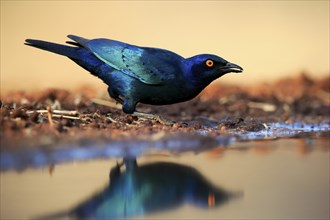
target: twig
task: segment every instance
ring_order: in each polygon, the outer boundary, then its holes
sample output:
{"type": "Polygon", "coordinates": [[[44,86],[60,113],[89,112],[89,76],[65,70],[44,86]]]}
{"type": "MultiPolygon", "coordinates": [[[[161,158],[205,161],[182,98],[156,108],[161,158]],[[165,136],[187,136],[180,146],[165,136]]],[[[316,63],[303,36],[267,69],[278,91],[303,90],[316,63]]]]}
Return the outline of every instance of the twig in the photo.
{"type": "MultiPolygon", "coordinates": [[[[56,114],[63,114],[68,115],[75,116],[79,115],[79,112],[74,110],[53,110],[52,112],[56,114]]],[[[40,113],[48,113],[48,110],[38,110],[34,111],[26,111],[27,114],[31,114],[35,112],[40,113]]]]}
{"type": "Polygon", "coordinates": [[[47,106],[47,111],[48,115],[47,113],[48,119],[48,120],[51,126],[54,126],[54,121],[53,123],[52,117],[53,113],[52,115],[52,110],[50,106],[47,106]]]}
{"type": "Polygon", "coordinates": [[[75,116],[79,115],[79,112],[74,110],[53,110],[53,113],[59,114],[63,114],[68,115],[75,116]]]}
{"type": "Polygon", "coordinates": [[[133,116],[136,116],[140,118],[152,120],[160,123],[164,125],[172,125],[173,123],[173,122],[163,118],[161,116],[145,113],[139,112],[135,112],[134,111],[133,116]]]}
{"type": "Polygon", "coordinates": [[[105,117],[108,119],[113,123],[117,123],[117,121],[109,116],[105,117]]]}
{"type": "Polygon", "coordinates": [[[63,115],[53,114],[52,117],[61,118],[72,119],[76,120],[80,120],[82,118],[78,117],[63,115]]]}

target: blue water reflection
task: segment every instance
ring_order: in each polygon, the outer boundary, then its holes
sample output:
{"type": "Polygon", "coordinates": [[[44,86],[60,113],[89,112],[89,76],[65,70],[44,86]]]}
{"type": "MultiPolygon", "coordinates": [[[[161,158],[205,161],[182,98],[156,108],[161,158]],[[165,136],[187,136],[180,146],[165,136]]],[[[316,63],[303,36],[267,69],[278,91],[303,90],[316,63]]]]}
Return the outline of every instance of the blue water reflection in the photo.
{"type": "Polygon", "coordinates": [[[160,162],[147,164],[138,166],[135,159],[124,159],[124,163],[119,164],[110,170],[110,180],[108,185],[99,192],[67,212],[58,213],[47,217],[66,217],[82,219],[107,219],[140,216],[150,213],[163,211],[178,208],[180,205],[187,204],[203,208],[211,208],[216,207],[228,201],[232,198],[238,197],[239,194],[230,193],[223,189],[212,184],[204,178],[202,174],[192,167],[180,164],[167,162],[160,162]],[[125,170],[121,169],[124,164],[125,170]]]}

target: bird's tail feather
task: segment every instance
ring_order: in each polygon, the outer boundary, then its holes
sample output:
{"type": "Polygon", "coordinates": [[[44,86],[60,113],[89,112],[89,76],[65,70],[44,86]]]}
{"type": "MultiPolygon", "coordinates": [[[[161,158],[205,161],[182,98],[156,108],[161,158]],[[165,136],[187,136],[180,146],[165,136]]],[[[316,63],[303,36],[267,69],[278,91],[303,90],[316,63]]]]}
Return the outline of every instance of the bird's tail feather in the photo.
{"type": "Polygon", "coordinates": [[[75,46],[69,46],[50,42],[39,40],[30,39],[26,39],[25,45],[34,47],[48,51],[58,54],[66,56],[88,71],[92,74],[100,78],[105,81],[107,74],[115,70],[106,64],[95,56],[92,52],[91,52],[78,43],[72,42],[68,43],[75,46]]]}
{"type": "Polygon", "coordinates": [[[49,51],[54,53],[66,56],[73,59],[79,59],[80,57],[80,55],[77,50],[79,50],[79,47],[73,47],[65,45],[39,40],[30,39],[26,39],[25,41],[25,45],[26,45],[49,51]]]}

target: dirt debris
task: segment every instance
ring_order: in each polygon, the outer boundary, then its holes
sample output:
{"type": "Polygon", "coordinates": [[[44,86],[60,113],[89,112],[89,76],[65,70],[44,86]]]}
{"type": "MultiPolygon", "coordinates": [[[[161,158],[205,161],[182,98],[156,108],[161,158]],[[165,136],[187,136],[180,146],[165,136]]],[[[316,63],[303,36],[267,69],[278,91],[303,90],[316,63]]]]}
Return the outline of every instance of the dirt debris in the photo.
{"type": "Polygon", "coordinates": [[[229,131],[252,132],[265,129],[265,123],[276,122],[290,122],[299,121],[309,123],[330,123],[330,77],[317,80],[311,79],[305,73],[300,76],[281,80],[272,84],[262,84],[257,86],[243,87],[233,86],[214,83],[209,86],[196,98],[187,102],[172,105],[162,106],[138,105],[137,110],[148,114],[127,115],[120,110],[121,106],[106,96],[97,97],[97,92],[92,88],[76,91],[70,91],[58,89],[49,89],[39,92],[31,92],[15,91],[0,97],[0,127],[1,148],[16,147],[23,144],[31,146],[46,144],[53,144],[65,140],[77,141],[83,138],[130,139],[135,138],[148,140],[154,135],[161,132],[169,133],[178,132],[194,132],[202,129],[208,130],[210,135],[226,135],[229,131]]]}

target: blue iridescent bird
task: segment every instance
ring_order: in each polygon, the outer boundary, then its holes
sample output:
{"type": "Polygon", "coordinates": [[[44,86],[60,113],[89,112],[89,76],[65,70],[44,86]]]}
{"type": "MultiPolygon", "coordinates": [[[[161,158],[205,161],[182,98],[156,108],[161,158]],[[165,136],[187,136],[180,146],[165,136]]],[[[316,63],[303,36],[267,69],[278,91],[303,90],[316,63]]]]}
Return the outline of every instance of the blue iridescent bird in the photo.
{"type": "Polygon", "coordinates": [[[53,43],[39,40],[27,39],[25,44],[31,46],[58,54],[66,56],[91,73],[101,79],[109,86],[108,91],[110,96],[123,105],[122,110],[126,113],[130,114],[135,112],[137,103],[142,103],[156,105],[161,105],[172,104],[187,101],[195,97],[208,85],[214,80],[230,72],[241,72],[244,70],[239,66],[229,62],[218,56],[210,54],[201,54],[189,58],[185,58],[173,52],[163,49],[147,47],[140,47],[117,41],[103,38],[89,40],[78,36],[68,35],[72,41],[66,42],[72,46],[53,43]]]}

